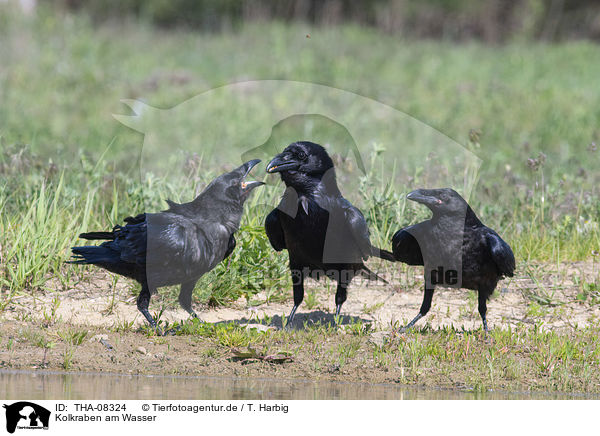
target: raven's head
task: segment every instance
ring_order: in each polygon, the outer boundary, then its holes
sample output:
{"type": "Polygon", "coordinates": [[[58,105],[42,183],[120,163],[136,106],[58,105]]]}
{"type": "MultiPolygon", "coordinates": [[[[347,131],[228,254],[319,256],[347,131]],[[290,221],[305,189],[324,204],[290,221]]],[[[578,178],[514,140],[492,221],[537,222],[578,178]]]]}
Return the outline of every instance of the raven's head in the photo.
{"type": "Polygon", "coordinates": [[[300,141],[291,144],[283,150],[283,152],[273,158],[269,163],[266,169],[268,173],[299,172],[312,175],[322,175],[333,167],[333,162],[324,148],[317,144],[306,141],[300,141]]]}
{"type": "Polygon", "coordinates": [[[242,203],[246,200],[253,189],[264,184],[264,182],[258,181],[245,181],[246,177],[254,166],[261,162],[258,158],[247,162],[243,164],[239,167],[228,173],[223,174],[214,179],[205,190],[204,193],[209,193],[217,199],[226,201],[230,201],[242,203]]]}
{"type": "Polygon", "coordinates": [[[454,190],[450,188],[440,188],[438,189],[418,189],[411,192],[407,195],[407,199],[426,205],[435,215],[445,214],[450,215],[460,214],[465,215],[469,206],[465,200],[454,190]]]}
{"type": "Polygon", "coordinates": [[[247,162],[232,171],[218,176],[190,203],[179,204],[167,201],[170,206],[168,212],[194,216],[199,215],[206,219],[219,222],[225,226],[229,231],[234,232],[239,228],[244,203],[253,189],[265,183],[258,181],[246,181],[245,179],[253,167],[260,163],[259,158],[247,162]]]}
{"type": "Polygon", "coordinates": [[[304,185],[311,185],[315,181],[320,181],[327,172],[331,177],[333,182],[335,179],[334,166],[332,160],[324,148],[317,144],[307,141],[299,141],[291,144],[269,162],[266,169],[267,173],[279,173],[286,185],[300,188],[304,185]]]}

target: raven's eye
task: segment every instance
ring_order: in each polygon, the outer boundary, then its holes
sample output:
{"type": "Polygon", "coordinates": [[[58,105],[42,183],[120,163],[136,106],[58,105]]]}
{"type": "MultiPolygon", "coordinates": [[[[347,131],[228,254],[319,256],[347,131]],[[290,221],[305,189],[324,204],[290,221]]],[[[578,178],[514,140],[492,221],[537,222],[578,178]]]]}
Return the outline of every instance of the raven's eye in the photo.
{"type": "Polygon", "coordinates": [[[301,160],[302,160],[306,159],[307,156],[305,152],[301,151],[300,150],[297,154],[298,158],[301,160]]]}

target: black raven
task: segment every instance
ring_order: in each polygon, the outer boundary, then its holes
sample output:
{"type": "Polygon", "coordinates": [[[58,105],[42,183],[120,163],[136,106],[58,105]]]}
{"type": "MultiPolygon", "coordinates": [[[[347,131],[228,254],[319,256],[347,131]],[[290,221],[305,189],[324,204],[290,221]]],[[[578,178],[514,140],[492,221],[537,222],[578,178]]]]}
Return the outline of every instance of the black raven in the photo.
{"type": "Polygon", "coordinates": [[[394,262],[392,253],[372,247],[366,222],[361,212],[343,197],[337,185],[333,162],[323,146],[307,141],[291,143],[282,153],[273,158],[267,166],[267,173],[279,173],[287,188],[278,207],[267,216],[265,223],[266,232],[271,244],[277,252],[287,248],[293,283],[294,305],[287,322],[292,322],[297,309],[303,300],[304,292],[304,278],[309,277],[317,279],[324,275],[338,282],[335,300],[337,317],[347,297],[347,288],[354,275],[361,274],[370,279],[381,279],[363,264],[370,255],[394,262]]]}
{"type": "Polygon", "coordinates": [[[430,310],[435,285],[472,289],[478,291],[478,310],[481,316],[485,333],[488,329],[486,318],[487,301],[495,289],[498,282],[503,276],[512,277],[515,269],[515,258],[510,246],[494,231],[482,224],[466,201],[455,191],[449,188],[442,189],[418,189],[408,194],[407,199],[426,205],[433,213],[432,219],[402,229],[395,233],[392,239],[393,254],[397,260],[412,265],[424,265],[425,288],[424,297],[419,313],[404,329],[410,328],[430,310]]]}
{"type": "Polygon", "coordinates": [[[149,313],[148,308],[151,295],[158,287],[181,284],[179,303],[188,312],[196,318],[192,305],[192,292],[198,279],[230,255],[236,245],[234,233],[238,230],[243,210],[243,205],[252,190],[264,182],[244,180],[250,171],[261,160],[252,160],[232,171],[215,178],[196,199],[188,203],[180,204],[167,200],[170,209],[157,213],[145,213],[125,218],[126,226],[116,225],[111,232],[92,232],[79,235],[81,239],[96,240],[109,240],[98,246],[88,246],[72,247],[74,264],[94,264],[117,274],[131,278],[139,282],[142,288],[137,300],[137,307],[152,327],[156,329],[156,322],[149,313]]]}

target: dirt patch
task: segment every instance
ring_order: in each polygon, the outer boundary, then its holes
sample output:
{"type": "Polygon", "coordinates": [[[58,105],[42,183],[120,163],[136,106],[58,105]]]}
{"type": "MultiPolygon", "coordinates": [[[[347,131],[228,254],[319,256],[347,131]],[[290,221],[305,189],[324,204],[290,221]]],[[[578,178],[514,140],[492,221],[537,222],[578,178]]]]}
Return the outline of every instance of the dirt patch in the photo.
{"type": "MultiPolygon", "coordinates": [[[[558,264],[535,264],[519,271],[514,278],[500,282],[488,306],[488,321],[491,327],[505,328],[537,322],[548,329],[574,328],[597,324],[600,316],[600,306],[577,298],[582,292],[582,283],[597,281],[600,267],[589,261],[558,264]]],[[[71,289],[35,295],[25,294],[14,298],[12,303],[1,316],[4,320],[29,320],[37,324],[48,317],[76,326],[112,328],[129,323],[134,327],[145,326],[145,320],[137,309],[135,302],[139,288],[135,283],[120,279],[114,287],[111,274],[98,271],[71,289]]],[[[412,267],[397,274],[395,280],[389,273],[383,275],[392,282],[388,285],[356,280],[349,289],[348,298],[342,309],[345,321],[351,318],[368,322],[381,329],[404,324],[416,315],[421,304],[423,292],[422,269],[412,267]]],[[[420,323],[427,323],[434,329],[450,326],[472,330],[482,325],[477,309],[476,293],[472,291],[438,288],[434,295],[432,309],[420,323]]],[[[274,319],[272,324],[281,326],[281,316],[289,314],[292,305],[290,289],[288,302],[264,304],[250,307],[244,298],[226,307],[212,308],[195,306],[200,320],[211,323],[232,321],[243,323],[268,317],[274,319]]],[[[331,282],[308,280],[304,302],[297,312],[295,326],[300,328],[304,322],[333,322],[335,288],[331,282]]],[[[172,323],[189,319],[189,315],[167,296],[158,294],[151,298],[151,313],[161,312],[161,319],[172,323]]],[[[261,292],[252,301],[267,301],[267,295],[261,292]]]]}
{"type": "MultiPolygon", "coordinates": [[[[227,307],[213,309],[196,307],[201,320],[211,324],[213,330],[195,327],[189,333],[161,337],[143,328],[146,323],[135,307],[135,297],[131,283],[120,280],[115,285],[110,275],[99,273],[69,290],[18,296],[1,315],[0,340],[0,367],[27,369],[41,368],[123,373],[300,378],[373,382],[404,382],[430,386],[473,387],[489,386],[505,388],[600,391],[598,366],[593,355],[583,355],[576,365],[592,365],[579,375],[568,369],[569,362],[565,362],[564,385],[548,384],[549,377],[559,377],[555,371],[563,362],[561,355],[546,365],[535,353],[543,353],[547,338],[535,336],[550,333],[559,339],[577,343],[579,336],[597,328],[600,315],[600,299],[596,299],[595,288],[582,285],[597,277],[597,266],[590,262],[531,265],[519,271],[515,278],[502,282],[489,304],[488,319],[493,334],[487,340],[483,338],[475,293],[462,290],[440,289],[435,292],[432,310],[420,323],[421,330],[398,336],[396,329],[417,314],[422,298],[422,282],[418,268],[404,269],[390,285],[356,285],[350,288],[340,327],[333,327],[334,290],[324,282],[309,284],[305,301],[298,312],[293,331],[281,331],[282,315],[289,313],[291,302],[264,304],[249,308],[243,299],[227,307]],[[500,355],[500,374],[490,373],[488,352],[500,355]],[[249,345],[256,358],[237,358],[233,350],[246,350],[249,345]],[[473,359],[480,354],[462,373],[457,367],[461,357],[473,359]],[[292,358],[278,362],[261,357],[288,353],[292,358]],[[249,323],[275,325],[273,329],[242,327],[249,323]],[[530,338],[533,344],[521,344],[520,334],[530,338]],[[418,345],[421,356],[407,354],[418,345]],[[509,361],[530,371],[509,368],[509,361]],[[242,326],[226,328],[229,321],[242,326]]],[[[189,320],[187,313],[174,305],[165,294],[152,297],[151,312],[162,311],[161,320],[170,323],[189,320]]],[[[267,298],[259,294],[253,301],[267,298]]]]}

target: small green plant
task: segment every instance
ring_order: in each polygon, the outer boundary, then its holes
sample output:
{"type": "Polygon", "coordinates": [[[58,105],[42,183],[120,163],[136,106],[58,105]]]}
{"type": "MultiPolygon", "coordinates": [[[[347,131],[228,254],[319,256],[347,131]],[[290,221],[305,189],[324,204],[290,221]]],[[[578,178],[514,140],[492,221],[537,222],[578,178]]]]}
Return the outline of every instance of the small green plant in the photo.
{"type": "Polygon", "coordinates": [[[133,331],[133,326],[135,322],[134,320],[129,321],[125,320],[121,320],[119,321],[115,321],[111,329],[114,332],[128,332],[133,331]]]}
{"type": "Polygon", "coordinates": [[[62,365],[63,369],[67,370],[67,371],[71,369],[75,348],[71,346],[67,346],[63,352],[63,360],[62,365]]]}
{"type": "Polygon", "coordinates": [[[576,299],[582,302],[586,302],[592,305],[600,304],[600,282],[582,282],[584,283],[579,283],[580,287],[580,292],[577,294],[576,299]]]}
{"type": "Polygon", "coordinates": [[[214,359],[218,357],[219,357],[220,354],[217,348],[206,348],[202,353],[203,356],[207,358],[214,359]]]}
{"type": "Polygon", "coordinates": [[[393,356],[388,345],[382,346],[375,346],[372,356],[376,366],[380,368],[389,368],[393,360],[393,356]]]}
{"type": "Polygon", "coordinates": [[[34,346],[41,348],[51,348],[54,346],[52,342],[48,340],[45,334],[37,330],[30,328],[28,328],[21,331],[21,336],[30,343],[34,346]]]}
{"type": "Polygon", "coordinates": [[[352,340],[342,343],[337,346],[337,351],[339,366],[341,367],[345,365],[352,359],[356,356],[358,352],[361,347],[361,342],[359,338],[353,338],[352,340]]]}
{"type": "Polygon", "coordinates": [[[384,302],[379,302],[372,305],[367,305],[365,302],[362,309],[363,314],[370,315],[374,313],[384,306],[384,302]]]}
{"type": "Polygon", "coordinates": [[[312,310],[316,308],[318,306],[318,302],[317,295],[315,291],[312,291],[307,293],[304,299],[304,302],[308,310],[312,310]]]}
{"type": "Polygon", "coordinates": [[[486,357],[487,366],[489,371],[490,386],[495,388],[494,370],[495,372],[495,363],[496,357],[494,349],[491,347],[489,348],[488,349],[488,353],[486,357]]]}
{"type": "Polygon", "coordinates": [[[272,318],[273,317],[269,316],[265,313],[261,319],[260,318],[259,323],[263,324],[264,325],[270,325],[272,322],[272,318]]]}
{"type": "Polygon", "coordinates": [[[74,355],[76,348],[82,344],[88,335],[88,330],[69,329],[65,331],[59,331],[58,336],[62,339],[65,344],[65,348],[63,352],[63,360],[62,365],[63,369],[67,370],[71,369],[74,355]]]}
{"type": "Polygon", "coordinates": [[[45,334],[37,330],[35,330],[28,328],[21,331],[21,336],[35,347],[43,348],[43,356],[41,366],[44,367],[47,365],[47,355],[48,351],[56,346],[55,342],[49,340],[45,334]]]}
{"type": "Polygon", "coordinates": [[[103,313],[107,315],[111,315],[116,307],[117,303],[116,299],[117,291],[117,284],[119,280],[119,276],[117,274],[113,274],[111,280],[111,298],[108,305],[107,306],[104,310],[103,313]]]}
{"type": "Polygon", "coordinates": [[[220,324],[214,327],[214,336],[220,345],[228,347],[243,347],[247,346],[251,343],[255,343],[262,342],[265,333],[251,331],[239,326],[239,325],[232,323],[227,324],[220,324]]]}
{"type": "Polygon", "coordinates": [[[343,316],[341,315],[334,315],[334,324],[335,326],[339,326],[341,325],[343,320],[343,316]]]}
{"type": "Polygon", "coordinates": [[[90,332],[85,329],[77,330],[79,329],[69,329],[65,331],[59,331],[58,336],[66,343],[70,345],[77,346],[81,345],[90,332]]]}
{"type": "Polygon", "coordinates": [[[544,317],[547,313],[547,309],[543,306],[534,301],[530,302],[527,308],[527,312],[526,313],[528,317],[533,318],[540,318],[544,317]]]}
{"type": "Polygon", "coordinates": [[[43,320],[43,325],[46,327],[53,325],[59,320],[56,314],[60,306],[61,302],[58,296],[54,296],[52,300],[49,313],[45,308],[43,314],[44,322],[43,320]]]}
{"type": "Polygon", "coordinates": [[[355,319],[350,324],[346,325],[345,331],[353,335],[358,336],[363,336],[368,332],[371,327],[371,324],[367,324],[363,323],[360,319],[355,319]]]}

